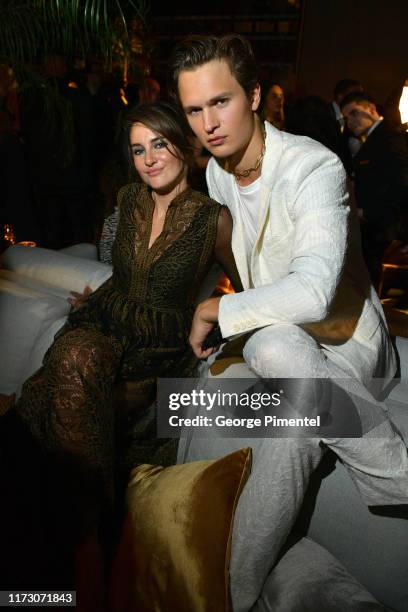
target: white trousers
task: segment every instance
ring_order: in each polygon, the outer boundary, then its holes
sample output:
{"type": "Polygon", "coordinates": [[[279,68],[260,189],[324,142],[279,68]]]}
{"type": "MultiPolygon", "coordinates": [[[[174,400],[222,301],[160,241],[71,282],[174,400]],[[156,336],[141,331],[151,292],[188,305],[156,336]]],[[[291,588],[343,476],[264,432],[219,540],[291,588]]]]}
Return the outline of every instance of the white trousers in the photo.
{"type": "Polygon", "coordinates": [[[178,461],[183,462],[203,459],[215,459],[247,446],[253,449],[252,471],[239,500],[234,521],[230,568],[232,601],[234,612],[248,612],[258,598],[265,580],[275,563],[280,550],[294,524],[312,473],[319,463],[327,447],[331,447],[344,463],[367,505],[383,505],[408,503],[408,461],[406,447],[388,419],[381,404],[376,401],[359,379],[356,364],[340,359],[330,351],[317,344],[314,339],[298,326],[287,324],[266,327],[255,332],[246,343],[243,354],[248,367],[247,377],[260,376],[264,378],[324,378],[349,379],[348,391],[363,401],[364,405],[372,403],[374,413],[383,415],[374,425],[366,428],[363,438],[220,438],[216,432],[211,439],[191,436],[180,440],[178,461]]]}

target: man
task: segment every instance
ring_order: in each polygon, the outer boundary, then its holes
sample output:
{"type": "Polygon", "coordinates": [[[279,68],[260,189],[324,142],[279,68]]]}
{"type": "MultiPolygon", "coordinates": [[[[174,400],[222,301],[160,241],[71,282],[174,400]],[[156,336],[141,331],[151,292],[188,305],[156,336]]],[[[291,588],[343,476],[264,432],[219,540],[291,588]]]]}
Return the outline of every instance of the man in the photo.
{"type": "Polygon", "coordinates": [[[341,107],[350,131],[363,142],[359,151],[354,159],[355,173],[355,192],[357,205],[360,210],[363,254],[373,282],[377,282],[383,254],[390,242],[401,237],[401,213],[408,203],[408,150],[405,134],[383,119],[378,112],[375,102],[369,94],[362,92],[352,92],[342,100],[341,107]]]}
{"type": "Polygon", "coordinates": [[[348,174],[352,175],[353,170],[352,159],[356,154],[361,146],[361,142],[350,131],[347,127],[346,121],[341,110],[341,104],[344,97],[352,92],[359,91],[363,91],[363,87],[359,81],[350,78],[346,78],[339,81],[335,86],[333,93],[333,99],[329,106],[330,113],[335,120],[340,138],[339,142],[341,146],[341,158],[348,174]]]}
{"type": "MultiPolygon", "coordinates": [[[[213,350],[203,350],[202,343],[218,321],[224,339],[251,331],[242,353],[251,371],[264,378],[289,378],[306,379],[303,398],[313,391],[313,378],[348,378],[367,400],[374,375],[389,380],[395,373],[395,360],[378,300],[369,283],[360,255],[358,241],[352,231],[343,168],[336,156],[314,141],[281,132],[266,122],[264,127],[256,115],[260,97],[255,61],[249,43],[239,36],[185,40],[176,48],[172,63],[175,94],[196,136],[213,156],[207,167],[207,180],[210,196],[229,206],[234,221],[233,248],[244,292],[206,300],[196,309],[190,339],[191,344],[198,357],[206,358],[213,350]]],[[[207,440],[193,438],[180,446],[179,460],[213,458],[247,445],[254,448],[253,471],[239,501],[235,518],[231,562],[231,588],[234,611],[249,610],[258,597],[267,575],[274,563],[299,510],[311,473],[318,464],[324,451],[318,438],[207,440]]],[[[383,440],[325,439],[326,443],[344,460],[367,504],[406,503],[408,499],[406,448],[386,419],[374,433],[387,438],[385,450],[383,440]]]]}
{"type": "Polygon", "coordinates": [[[339,126],[339,129],[343,132],[346,126],[346,122],[341,110],[341,104],[345,96],[353,92],[359,91],[360,92],[364,90],[360,82],[354,79],[346,78],[339,81],[335,86],[333,93],[333,100],[331,103],[331,111],[339,126]]]}

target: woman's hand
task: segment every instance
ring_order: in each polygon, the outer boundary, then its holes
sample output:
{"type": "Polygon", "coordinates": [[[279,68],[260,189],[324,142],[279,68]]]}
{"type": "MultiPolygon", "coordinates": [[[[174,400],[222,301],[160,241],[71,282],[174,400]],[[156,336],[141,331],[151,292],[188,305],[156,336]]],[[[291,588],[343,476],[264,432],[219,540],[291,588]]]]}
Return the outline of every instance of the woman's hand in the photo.
{"type": "Polygon", "coordinates": [[[92,292],[92,289],[88,286],[86,286],[83,293],[82,294],[77,292],[72,291],[70,293],[72,297],[68,297],[67,300],[73,309],[75,309],[79,308],[86,299],[92,292]]]}
{"type": "Polygon", "coordinates": [[[218,320],[219,304],[220,298],[209,298],[197,306],[193,319],[189,339],[190,344],[196,356],[201,359],[205,359],[212,354],[217,351],[219,347],[212,347],[205,350],[202,349],[202,343],[215,326],[218,320]]]}

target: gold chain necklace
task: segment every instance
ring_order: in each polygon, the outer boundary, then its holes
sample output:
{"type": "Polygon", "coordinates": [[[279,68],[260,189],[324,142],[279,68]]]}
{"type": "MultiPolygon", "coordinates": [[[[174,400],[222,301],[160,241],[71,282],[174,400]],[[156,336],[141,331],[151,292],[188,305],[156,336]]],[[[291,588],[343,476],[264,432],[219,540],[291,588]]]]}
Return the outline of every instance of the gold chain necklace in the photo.
{"type": "Polygon", "coordinates": [[[263,140],[262,149],[253,166],[240,172],[238,172],[229,169],[229,161],[226,162],[225,170],[233,174],[238,181],[243,178],[247,178],[252,172],[256,172],[261,166],[265,154],[266,148],[266,131],[264,126],[262,123],[262,134],[263,140]]]}

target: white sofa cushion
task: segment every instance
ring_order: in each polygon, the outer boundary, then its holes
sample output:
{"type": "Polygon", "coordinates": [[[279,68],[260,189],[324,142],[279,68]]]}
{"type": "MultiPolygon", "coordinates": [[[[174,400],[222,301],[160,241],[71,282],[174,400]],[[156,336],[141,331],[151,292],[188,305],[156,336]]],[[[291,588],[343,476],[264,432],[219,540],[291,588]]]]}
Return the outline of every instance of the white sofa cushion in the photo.
{"type": "Polygon", "coordinates": [[[40,282],[71,291],[82,292],[87,284],[93,291],[97,288],[111,276],[112,272],[111,266],[100,262],[80,257],[76,257],[56,251],[40,248],[33,248],[16,245],[6,250],[2,257],[2,267],[31,278],[40,282]]]}
{"type": "Polygon", "coordinates": [[[400,371],[401,379],[408,381],[408,338],[396,336],[395,341],[395,345],[398,353],[400,366],[400,371]]]}
{"type": "Polygon", "coordinates": [[[402,436],[408,446],[408,338],[396,337],[396,347],[398,352],[400,368],[400,380],[396,379],[392,388],[385,402],[391,419],[395,424],[402,436]]]}
{"type": "MultiPolygon", "coordinates": [[[[369,509],[362,500],[357,489],[352,483],[346,468],[338,460],[334,467],[329,463],[323,462],[314,474],[298,518],[297,529],[303,533],[306,529],[309,537],[335,555],[351,574],[365,586],[377,599],[396,611],[403,612],[407,611],[408,592],[407,569],[407,513],[406,506],[396,506],[392,508],[369,509]]],[[[368,606],[367,610],[377,610],[368,606]]]]}
{"type": "Polygon", "coordinates": [[[319,610],[326,612],[360,612],[364,611],[379,612],[387,612],[388,608],[381,605],[346,569],[337,559],[324,548],[309,538],[301,538],[293,534],[286,545],[284,553],[266,580],[260,597],[251,612],[315,612],[319,610]]]}
{"type": "Polygon", "coordinates": [[[11,282],[26,288],[32,289],[41,293],[44,293],[58,297],[65,300],[70,296],[70,291],[66,288],[61,288],[46,282],[42,282],[24,274],[21,274],[12,270],[0,269],[0,278],[11,282]]]}
{"type": "Polygon", "coordinates": [[[33,347],[36,342],[54,321],[68,314],[70,308],[66,299],[41,292],[32,288],[22,286],[4,278],[0,278],[0,351],[1,357],[0,380],[0,393],[10,394],[19,389],[26,371],[33,347]]]}
{"type": "Polygon", "coordinates": [[[77,243],[79,244],[72,245],[59,250],[60,253],[64,253],[72,256],[79,257],[91,260],[98,260],[98,250],[95,244],[89,243],[77,243]]]}

